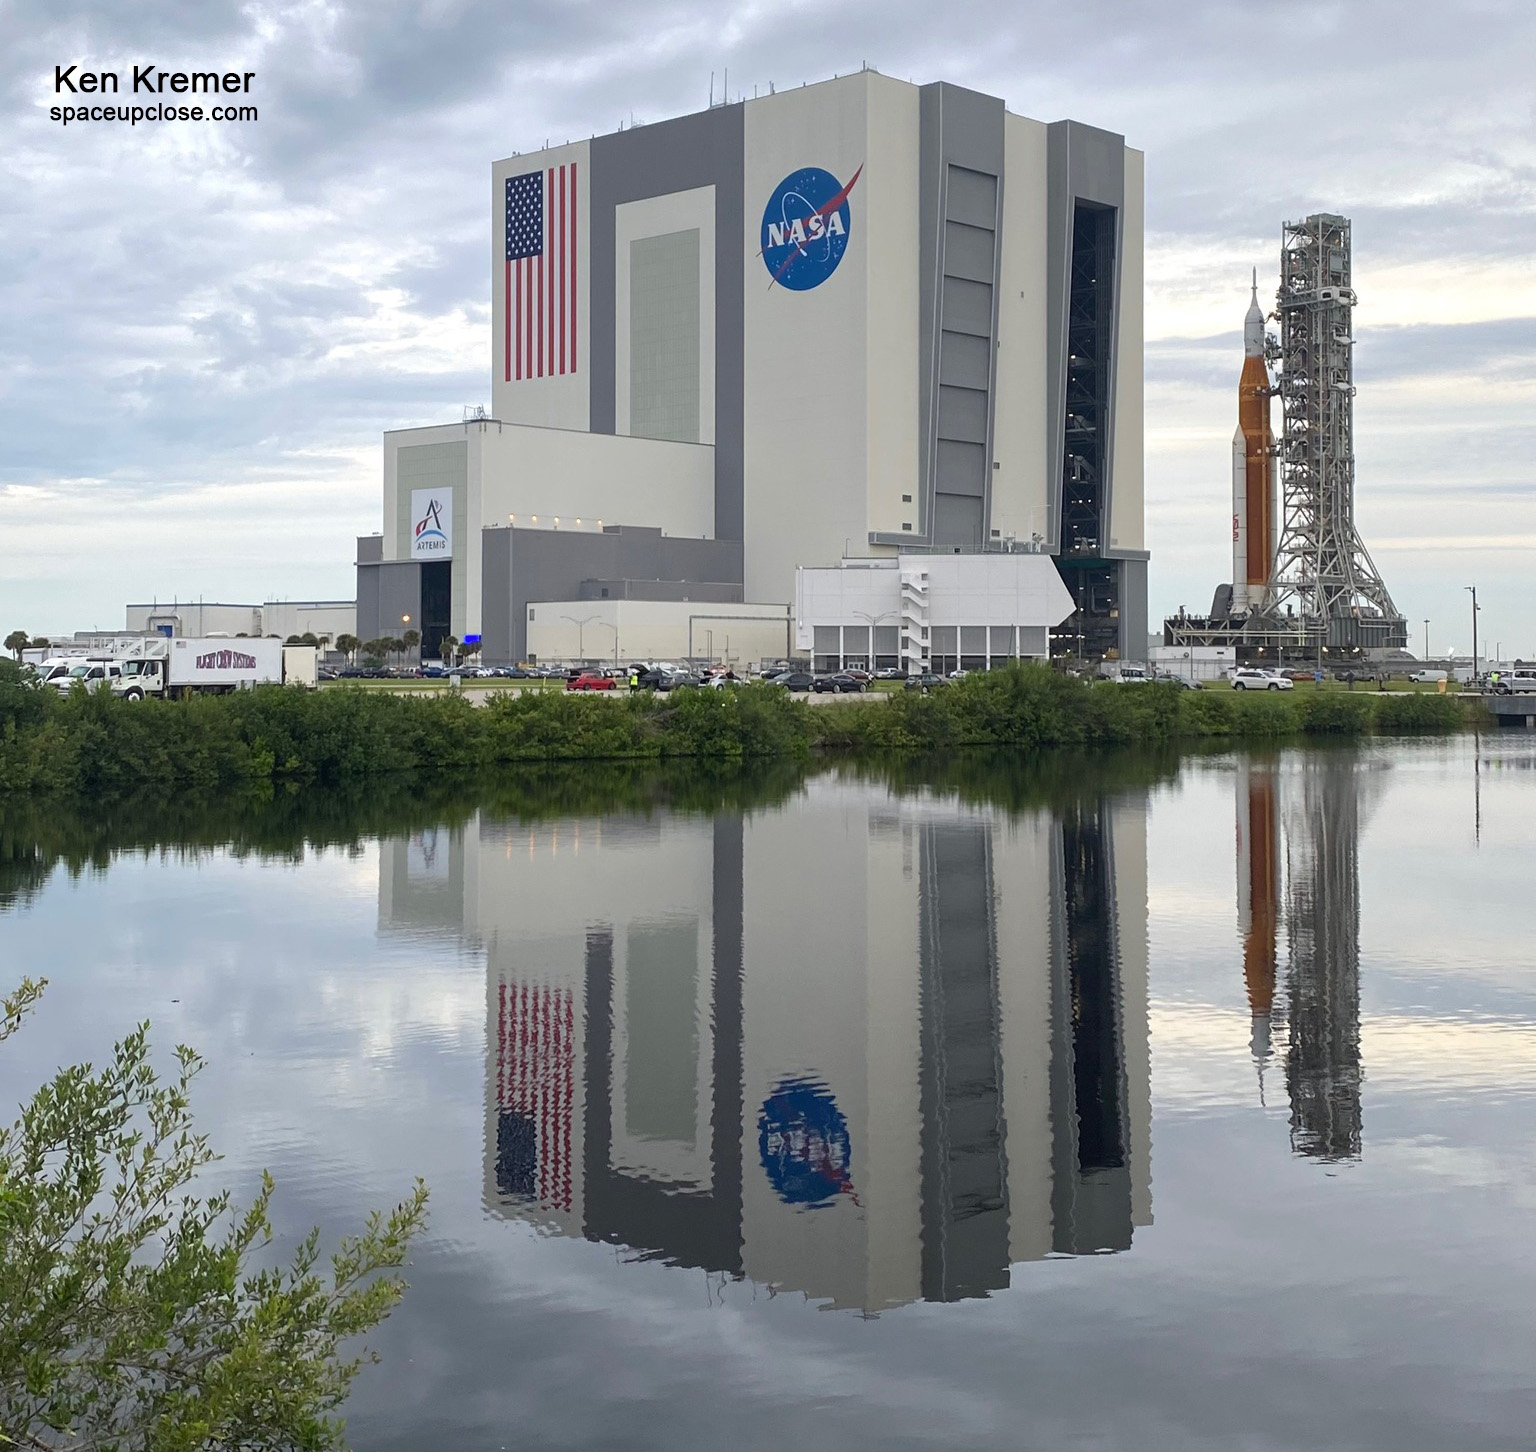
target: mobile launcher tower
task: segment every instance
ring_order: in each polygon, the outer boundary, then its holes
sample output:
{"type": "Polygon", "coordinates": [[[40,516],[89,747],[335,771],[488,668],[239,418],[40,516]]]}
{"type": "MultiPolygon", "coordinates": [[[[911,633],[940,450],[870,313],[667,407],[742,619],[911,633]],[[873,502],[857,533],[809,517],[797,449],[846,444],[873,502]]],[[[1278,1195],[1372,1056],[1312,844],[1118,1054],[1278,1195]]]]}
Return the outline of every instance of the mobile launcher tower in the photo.
{"type": "Polygon", "coordinates": [[[1292,655],[1353,659],[1407,646],[1406,621],[1394,604],[1355,526],[1354,509],[1352,271],[1350,221],[1321,212],[1284,226],[1277,308],[1281,338],[1266,337],[1256,292],[1245,323],[1245,359],[1239,387],[1239,423],[1233,446],[1233,584],[1218,587],[1209,618],[1175,616],[1164,623],[1168,645],[1235,645],[1240,660],[1292,655]],[[1278,445],[1271,436],[1269,398],[1278,392],[1284,417],[1278,445]],[[1266,362],[1279,363],[1279,386],[1270,387],[1266,362]],[[1278,500],[1273,478],[1279,464],[1278,500]]]}

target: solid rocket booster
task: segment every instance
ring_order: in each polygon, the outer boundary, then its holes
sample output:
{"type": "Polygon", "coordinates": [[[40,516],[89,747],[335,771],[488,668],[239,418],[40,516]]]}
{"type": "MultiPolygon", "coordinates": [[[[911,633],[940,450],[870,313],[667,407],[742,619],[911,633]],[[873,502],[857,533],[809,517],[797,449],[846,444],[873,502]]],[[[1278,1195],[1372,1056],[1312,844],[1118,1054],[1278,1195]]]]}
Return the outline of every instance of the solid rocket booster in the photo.
{"type": "Polygon", "coordinates": [[[1244,362],[1239,385],[1239,419],[1233,442],[1233,612],[1242,614],[1265,605],[1276,545],[1276,515],[1273,482],[1273,438],[1270,426],[1270,381],[1264,355],[1264,314],[1257,300],[1255,271],[1251,304],[1244,322],[1244,362]]]}

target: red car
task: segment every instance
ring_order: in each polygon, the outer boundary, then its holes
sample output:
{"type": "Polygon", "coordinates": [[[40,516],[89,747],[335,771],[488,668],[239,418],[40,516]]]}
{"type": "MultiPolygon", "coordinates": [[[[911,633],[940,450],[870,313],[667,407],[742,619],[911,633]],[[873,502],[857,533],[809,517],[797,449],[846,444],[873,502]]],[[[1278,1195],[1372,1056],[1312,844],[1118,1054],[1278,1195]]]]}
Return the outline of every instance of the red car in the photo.
{"type": "Polygon", "coordinates": [[[616,684],[610,676],[593,672],[583,672],[568,680],[566,690],[613,690],[616,684]]]}

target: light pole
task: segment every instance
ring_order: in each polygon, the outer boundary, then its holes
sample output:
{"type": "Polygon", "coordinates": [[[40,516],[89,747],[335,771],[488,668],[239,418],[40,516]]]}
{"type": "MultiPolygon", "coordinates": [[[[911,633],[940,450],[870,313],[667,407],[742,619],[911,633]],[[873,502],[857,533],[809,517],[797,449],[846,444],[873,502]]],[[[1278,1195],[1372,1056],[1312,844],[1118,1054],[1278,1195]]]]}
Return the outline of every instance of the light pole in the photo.
{"type": "Polygon", "coordinates": [[[1479,609],[1477,598],[1477,587],[1473,584],[1464,588],[1471,593],[1472,601],[1472,683],[1475,690],[1478,676],[1478,622],[1477,617],[1479,609]]]}
{"type": "Polygon", "coordinates": [[[886,611],[874,615],[861,611],[852,611],[854,615],[866,621],[870,629],[870,636],[866,661],[866,668],[873,670],[876,657],[876,652],[874,632],[880,623],[897,615],[897,611],[886,611]]]}
{"type": "Polygon", "coordinates": [[[1429,630],[1430,622],[1428,618],[1423,621],[1425,631],[1424,658],[1427,665],[1430,658],[1430,639],[1429,630]]]}
{"type": "Polygon", "coordinates": [[[583,661],[585,660],[584,647],[584,628],[585,624],[600,620],[600,616],[595,614],[587,617],[578,618],[564,615],[560,618],[578,625],[578,657],[583,661]]]}

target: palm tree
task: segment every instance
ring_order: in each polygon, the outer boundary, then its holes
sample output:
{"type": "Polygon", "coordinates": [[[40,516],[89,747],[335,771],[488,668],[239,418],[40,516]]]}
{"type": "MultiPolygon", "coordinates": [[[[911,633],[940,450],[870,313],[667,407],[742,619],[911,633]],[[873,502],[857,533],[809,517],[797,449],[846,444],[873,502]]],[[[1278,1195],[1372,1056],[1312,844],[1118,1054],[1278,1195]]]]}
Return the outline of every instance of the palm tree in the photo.
{"type": "Polygon", "coordinates": [[[19,663],[22,653],[31,643],[26,632],[21,630],[14,630],[5,639],[3,643],[6,650],[13,652],[19,663]]]}
{"type": "Polygon", "coordinates": [[[445,635],[440,642],[440,648],[444,664],[451,664],[459,645],[458,639],[451,635],[445,635]]]}
{"type": "Polygon", "coordinates": [[[412,628],[403,633],[402,640],[407,651],[416,651],[421,644],[421,634],[412,628]]]}
{"type": "Polygon", "coordinates": [[[338,635],[335,642],[336,646],[350,661],[362,643],[356,635],[348,633],[338,635]]]}

